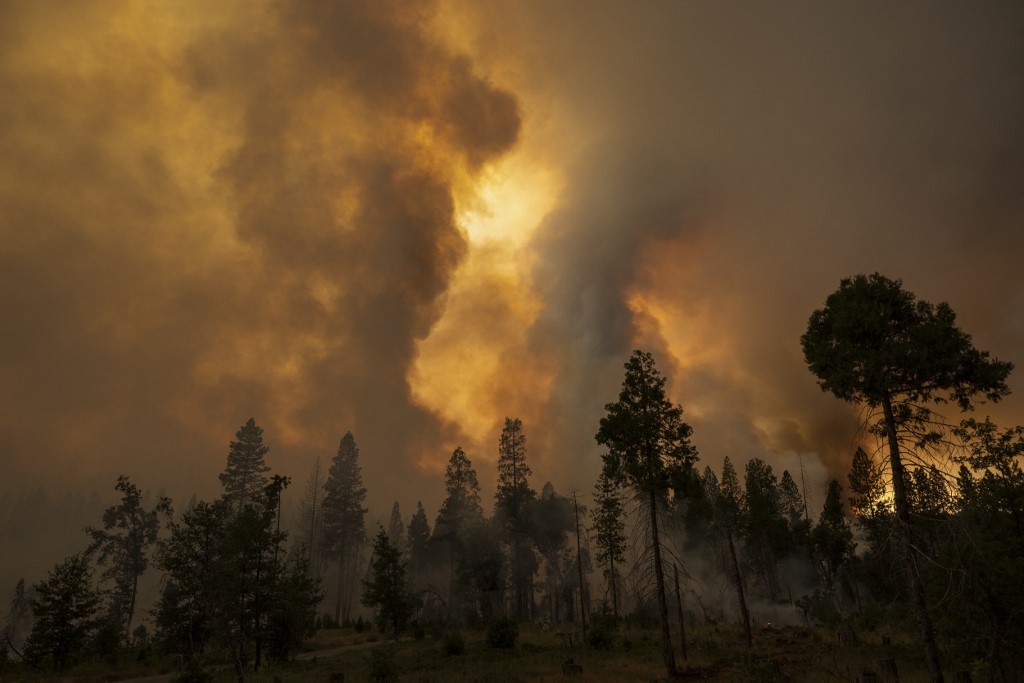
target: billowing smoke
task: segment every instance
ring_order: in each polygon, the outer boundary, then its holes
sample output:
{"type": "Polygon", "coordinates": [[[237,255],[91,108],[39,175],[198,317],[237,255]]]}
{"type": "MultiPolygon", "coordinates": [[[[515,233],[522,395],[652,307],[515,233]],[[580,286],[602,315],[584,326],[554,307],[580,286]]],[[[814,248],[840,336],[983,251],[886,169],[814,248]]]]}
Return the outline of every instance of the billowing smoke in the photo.
{"type": "Polygon", "coordinates": [[[6,321],[0,345],[1,433],[6,485],[71,482],[107,491],[120,471],[130,474],[145,488],[211,494],[233,432],[252,414],[265,429],[272,467],[302,479],[315,453],[329,459],[346,429],[358,435],[370,487],[382,492],[396,467],[416,475],[415,458],[448,445],[457,431],[411,400],[406,378],[418,339],[425,337],[441,313],[450,279],[467,252],[466,238],[456,223],[456,203],[483,169],[515,144],[521,125],[515,96],[489,82],[468,60],[429,36],[430,5],[411,10],[402,3],[256,3],[143,6],[17,2],[4,4],[0,112],[0,233],[0,304],[6,321]]]}
{"type": "MultiPolygon", "coordinates": [[[[1024,229],[1023,9],[1003,3],[867,5],[568,2],[182,2],[158,4],[18,0],[0,5],[0,453],[7,491],[39,485],[107,491],[122,471],[148,489],[212,494],[233,432],[251,415],[265,428],[273,468],[302,480],[315,455],[329,458],[346,429],[357,434],[372,508],[437,504],[442,492],[438,471],[460,443],[478,465],[486,497],[501,423],[506,415],[523,417],[532,469],[562,491],[590,491],[600,463],[593,437],[605,403],[615,400],[626,358],[635,345],[652,350],[708,464],[761,456],[781,470],[803,459],[811,484],[846,472],[858,411],[820,393],[800,358],[799,337],[810,314],[847,274],[879,270],[931,301],[948,300],[980,347],[1010,361],[1024,346],[1024,229]],[[469,225],[471,212],[492,216],[485,228],[469,225]]],[[[1001,422],[1019,422],[1021,402],[1015,395],[993,414],[1001,422]]]]}
{"type": "MultiPolygon", "coordinates": [[[[476,17],[480,57],[507,74],[526,111],[544,111],[536,133],[526,124],[523,143],[561,160],[566,184],[555,206],[532,235],[532,287],[543,303],[529,334],[530,355],[555,371],[546,400],[520,409],[536,416],[540,454],[564,478],[597,472],[593,434],[606,402],[615,400],[625,359],[633,345],[651,349],[695,429],[694,440],[716,470],[726,454],[741,463],[753,455],[790,469],[802,453],[815,488],[828,476],[844,479],[857,434],[858,410],[821,393],[803,363],[798,341],[809,316],[850,273],[881,271],[929,301],[949,301],[979,346],[1011,361],[1024,345],[1024,282],[1015,256],[1024,250],[1024,197],[1014,190],[1024,179],[1024,91],[1017,76],[1024,61],[1024,11],[999,2],[967,8],[953,3],[870,6],[656,3],[508,3],[487,3],[476,17]]],[[[1021,401],[1015,396],[991,410],[1003,421],[1019,421],[1021,401]]]]}

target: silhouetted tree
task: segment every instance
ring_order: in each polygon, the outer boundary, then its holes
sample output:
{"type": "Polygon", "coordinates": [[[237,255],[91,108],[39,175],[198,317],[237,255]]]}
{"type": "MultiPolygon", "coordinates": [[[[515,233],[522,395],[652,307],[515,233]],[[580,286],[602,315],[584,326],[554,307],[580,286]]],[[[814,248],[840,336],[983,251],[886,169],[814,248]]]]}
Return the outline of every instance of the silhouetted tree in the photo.
{"type": "Polygon", "coordinates": [[[595,542],[597,546],[596,560],[601,567],[607,585],[611,593],[613,614],[617,618],[619,614],[619,587],[620,577],[619,566],[623,564],[626,546],[625,525],[625,516],[622,493],[618,485],[602,471],[595,486],[594,493],[594,505],[592,529],[595,535],[595,542]]]}
{"type": "Polygon", "coordinates": [[[692,467],[697,458],[696,450],[689,442],[691,427],[682,421],[682,408],[674,405],[665,397],[664,388],[665,380],[656,369],[652,355],[637,349],[625,365],[626,372],[618,402],[606,405],[607,416],[601,419],[596,441],[609,450],[604,456],[604,468],[609,478],[631,488],[646,499],[651,535],[652,558],[661,624],[664,663],[670,676],[676,671],[669,627],[661,542],[658,527],[658,506],[669,486],[673,470],[692,467]]]}
{"type": "Polygon", "coordinates": [[[401,560],[400,550],[392,544],[386,532],[381,528],[373,544],[373,552],[370,564],[371,577],[369,581],[364,581],[362,601],[365,606],[376,608],[379,627],[382,632],[386,632],[390,626],[393,635],[396,639],[415,609],[416,600],[409,590],[406,578],[406,566],[401,560]]]}
{"type": "Polygon", "coordinates": [[[338,559],[338,579],[335,609],[335,620],[339,622],[349,619],[356,576],[356,570],[362,548],[366,540],[365,519],[366,510],[363,506],[366,494],[358,461],[359,452],[352,433],[347,431],[340,442],[338,451],[332,462],[325,487],[326,493],[323,503],[325,544],[332,556],[338,559]]]}
{"type": "Polygon", "coordinates": [[[305,548],[306,558],[306,565],[311,577],[319,580],[321,567],[323,562],[323,511],[324,479],[320,459],[318,456],[309,475],[304,493],[299,503],[300,509],[299,513],[298,540],[301,546],[305,548]]]}
{"type": "MultiPolygon", "coordinates": [[[[528,503],[523,512],[526,532],[545,561],[547,580],[546,594],[550,604],[550,618],[554,624],[560,620],[561,591],[565,577],[569,533],[574,527],[574,510],[572,500],[557,494],[552,484],[548,481],[543,488],[540,498],[528,503]]],[[[572,583],[579,583],[573,579],[572,583]]]]}
{"type": "Polygon", "coordinates": [[[389,540],[393,546],[401,551],[405,546],[405,526],[401,514],[400,507],[398,501],[394,501],[387,531],[389,540]]]}
{"type": "Polygon", "coordinates": [[[536,560],[527,538],[528,533],[524,517],[525,508],[536,498],[536,493],[529,485],[528,479],[532,472],[526,462],[526,440],[521,419],[506,418],[504,427],[499,439],[498,482],[495,497],[495,517],[505,532],[511,555],[510,567],[511,571],[513,613],[519,618],[526,618],[532,612],[532,581],[536,566],[536,560]]]}
{"type": "Polygon", "coordinates": [[[821,564],[826,581],[826,589],[832,592],[836,577],[842,567],[847,566],[853,556],[854,551],[853,534],[844,513],[842,503],[842,488],[838,481],[833,479],[829,483],[822,512],[811,533],[811,539],[816,557],[821,564]]]}
{"type": "Polygon", "coordinates": [[[450,458],[445,475],[446,497],[442,504],[435,522],[433,533],[433,540],[444,548],[449,562],[449,609],[453,618],[457,612],[459,596],[458,565],[463,555],[469,530],[483,523],[483,512],[480,499],[478,478],[471,462],[461,447],[457,447],[450,458]]]}
{"type": "Polygon", "coordinates": [[[30,620],[31,605],[29,596],[26,592],[24,579],[19,579],[9,606],[8,612],[2,633],[3,641],[0,646],[4,656],[0,661],[5,660],[8,649],[13,650],[18,656],[22,656],[18,649],[25,637],[24,629],[30,620]]]}
{"type": "Polygon", "coordinates": [[[430,555],[429,547],[431,532],[428,520],[422,502],[418,501],[416,511],[412,517],[407,529],[408,568],[410,577],[410,583],[414,588],[419,589],[425,575],[430,555]]]}
{"type": "Polygon", "coordinates": [[[841,399],[883,409],[879,430],[888,442],[894,501],[906,575],[932,679],[937,682],[943,681],[937,644],[920,575],[916,548],[910,526],[911,516],[899,436],[901,427],[926,425],[930,412],[922,407],[925,403],[954,401],[963,411],[972,408],[972,399],[980,394],[995,402],[1009,392],[1005,381],[1013,365],[990,358],[989,353],[975,349],[970,336],[955,326],[955,314],[946,302],[935,306],[902,289],[902,282],[876,274],[842,279],[838,290],[829,296],[824,307],[812,313],[801,342],[806,362],[822,389],[841,399]]]}
{"type": "Polygon", "coordinates": [[[752,458],[747,462],[745,470],[745,492],[742,514],[742,527],[756,576],[759,576],[773,602],[779,600],[779,582],[777,572],[777,558],[789,551],[791,538],[787,521],[784,516],[779,495],[779,483],[770,465],[759,458],[752,458]]]}
{"type": "Polygon", "coordinates": [[[246,503],[257,499],[262,495],[268,482],[266,474],[270,469],[263,460],[270,449],[263,444],[263,430],[256,425],[254,418],[250,418],[236,434],[236,441],[230,442],[226,468],[219,476],[224,492],[225,499],[231,502],[239,513],[246,503]]]}
{"type": "Polygon", "coordinates": [[[148,567],[150,548],[156,543],[162,517],[169,518],[172,508],[170,499],[162,496],[150,511],[143,507],[141,491],[124,475],[120,475],[114,488],[121,493],[121,502],[103,512],[103,529],[88,528],[84,531],[92,538],[91,550],[98,551],[97,561],[101,565],[110,564],[102,576],[114,583],[112,612],[124,642],[128,642],[135,608],[139,578],[148,567]]]}
{"type": "Polygon", "coordinates": [[[47,579],[35,585],[31,606],[34,619],[33,627],[25,644],[25,656],[31,661],[41,664],[47,661],[52,662],[55,672],[60,673],[73,662],[88,642],[97,626],[97,613],[101,597],[92,584],[92,570],[86,557],[79,554],[70,557],[59,563],[50,571],[47,579]]]}
{"type": "Polygon", "coordinates": [[[729,556],[729,562],[737,597],[747,647],[752,649],[752,636],[750,620],[742,576],[735,547],[734,536],[739,524],[744,495],[739,483],[738,475],[728,456],[723,460],[722,476],[716,501],[716,522],[723,529],[729,556]]]}

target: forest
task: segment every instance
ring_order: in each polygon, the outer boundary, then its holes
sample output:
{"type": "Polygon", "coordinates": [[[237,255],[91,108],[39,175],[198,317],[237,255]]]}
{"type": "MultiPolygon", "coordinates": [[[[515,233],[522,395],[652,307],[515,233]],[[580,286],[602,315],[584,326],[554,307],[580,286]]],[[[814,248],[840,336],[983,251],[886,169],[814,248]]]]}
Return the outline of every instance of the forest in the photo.
{"type": "MultiPolygon", "coordinates": [[[[875,274],[847,277],[810,318],[799,345],[824,394],[860,407],[863,426],[853,439],[846,478],[829,482],[822,506],[810,509],[802,471],[777,471],[763,459],[727,453],[718,472],[701,461],[681,406],[671,403],[653,354],[637,349],[628,358],[619,394],[597,425],[586,425],[604,451],[600,478],[579,491],[559,492],[529,465],[528,425],[510,416],[497,437],[496,496],[485,502],[472,456],[457,447],[447,461],[440,509],[404,511],[396,500],[387,525],[368,527],[365,487],[386,484],[363,481],[356,435],[346,431],[326,467],[318,461],[303,481],[271,471],[265,460],[272,437],[250,418],[230,441],[218,499],[180,503],[144,494],[126,474],[114,484],[119,501],[86,527],[80,548],[44,575],[4,588],[0,675],[12,681],[78,675],[106,681],[159,672],[169,680],[303,680],[327,675],[300,667],[300,658],[324,644],[374,643],[347,680],[442,680],[458,660],[482,651],[499,663],[512,652],[539,653],[546,641],[562,666],[548,675],[573,675],[619,658],[643,658],[654,677],[722,680],[893,680],[902,671],[906,680],[1019,680],[1024,632],[1024,426],[998,426],[975,409],[1008,394],[1011,365],[977,349],[949,306],[921,301],[898,281],[875,274]],[[832,668],[807,660],[802,670],[778,656],[779,635],[814,643],[832,668]],[[858,639],[871,646],[870,666],[836,663],[835,650],[858,639]],[[385,648],[430,648],[432,674],[385,648]],[[147,572],[161,575],[156,604],[139,604],[139,580],[147,572]],[[298,496],[300,516],[289,532],[282,525],[282,497],[298,496]]],[[[539,674],[510,672],[502,680],[539,679],[539,674]]],[[[464,680],[492,679],[479,671],[464,680]]]]}

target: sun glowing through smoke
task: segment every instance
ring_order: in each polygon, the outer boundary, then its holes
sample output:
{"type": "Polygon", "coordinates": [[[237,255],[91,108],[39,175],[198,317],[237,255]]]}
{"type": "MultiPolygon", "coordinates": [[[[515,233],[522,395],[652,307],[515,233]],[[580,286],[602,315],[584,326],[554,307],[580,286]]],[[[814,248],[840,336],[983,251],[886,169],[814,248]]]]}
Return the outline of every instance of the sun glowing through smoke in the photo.
{"type": "MultiPolygon", "coordinates": [[[[469,450],[492,442],[496,422],[522,402],[522,396],[530,395],[538,402],[546,395],[550,373],[527,359],[527,333],[541,306],[530,285],[530,238],[555,202],[559,189],[558,175],[520,150],[486,172],[469,198],[461,199],[458,212],[460,227],[464,230],[470,247],[449,288],[445,312],[427,337],[418,343],[418,357],[408,377],[413,398],[454,426],[466,440],[461,444],[469,450]]],[[[418,464],[427,471],[443,469],[442,453],[423,454],[418,464]]]]}

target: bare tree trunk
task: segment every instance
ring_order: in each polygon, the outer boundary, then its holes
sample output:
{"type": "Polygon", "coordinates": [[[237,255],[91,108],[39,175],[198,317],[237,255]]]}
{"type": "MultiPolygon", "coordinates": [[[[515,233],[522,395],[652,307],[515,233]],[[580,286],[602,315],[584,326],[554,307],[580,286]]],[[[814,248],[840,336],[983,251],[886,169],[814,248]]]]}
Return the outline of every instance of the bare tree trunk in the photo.
{"type": "Polygon", "coordinates": [[[587,633],[586,614],[586,602],[585,595],[584,578],[581,560],[580,526],[579,521],[579,511],[575,491],[573,497],[576,529],[577,551],[577,561],[579,582],[580,598],[580,607],[582,631],[584,641],[586,642],[587,633]]]}
{"type": "Polygon", "coordinates": [[[679,581],[679,574],[677,565],[673,564],[675,589],[678,610],[681,648],[681,656],[684,661],[688,660],[686,641],[686,636],[684,618],[684,613],[679,581]]]}
{"type": "Polygon", "coordinates": [[[335,609],[335,622],[339,627],[341,624],[341,613],[342,599],[344,580],[344,570],[345,550],[343,544],[339,553],[339,561],[338,568],[339,572],[337,590],[337,595],[335,609]]]}
{"type": "Polygon", "coordinates": [[[917,550],[914,545],[910,523],[910,512],[904,477],[904,470],[896,430],[895,422],[890,399],[887,395],[882,401],[890,454],[890,462],[893,480],[894,502],[897,520],[897,530],[914,607],[928,665],[933,683],[943,683],[944,679],[940,664],[937,645],[917,561],[917,550]]]}
{"type": "Polygon", "coordinates": [[[660,541],[657,523],[657,500],[655,491],[651,489],[649,493],[649,508],[651,527],[653,558],[656,582],[657,596],[661,622],[663,657],[667,672],[670,677],[676,674],[675,662],[669,627],[668,614],[660,541]]]}
{"type": "Polygon", "coordinates": [[[727,530],[727,541],[737,594],[745,635],[745,637],[748,649],[752,649],[752,636],[750,619],[743,588],[742,577],[740,572],[731,529],[727,530]]]}

